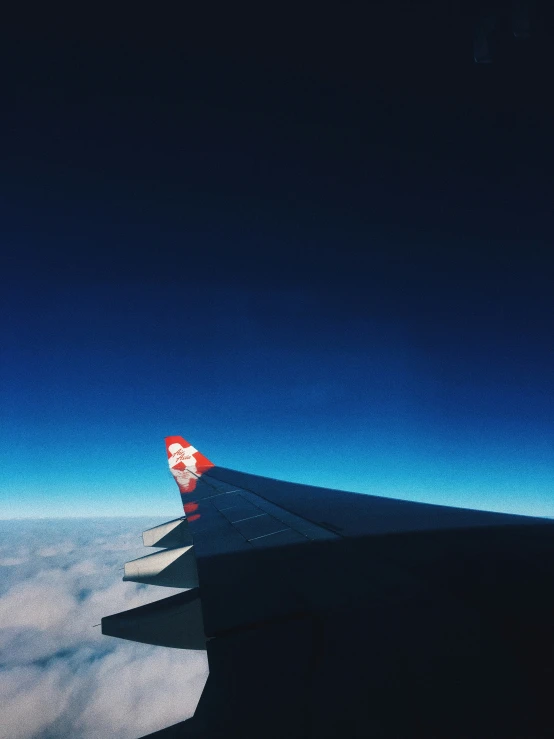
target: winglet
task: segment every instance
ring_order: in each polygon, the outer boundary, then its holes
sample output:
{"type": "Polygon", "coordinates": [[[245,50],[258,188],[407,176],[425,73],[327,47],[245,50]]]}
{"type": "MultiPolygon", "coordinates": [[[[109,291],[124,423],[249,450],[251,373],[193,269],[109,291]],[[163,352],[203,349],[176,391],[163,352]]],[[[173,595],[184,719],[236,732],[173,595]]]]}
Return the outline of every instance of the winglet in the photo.
{"type": "Polygon", "coordinates": [[[168,436],[165,439],[169,468],[171,473],[175,479],[181,493],[190,493],[195,489],[197,479],[208,469],[214,466],[212,462],[188,442],[180,436],[168,436]]]}

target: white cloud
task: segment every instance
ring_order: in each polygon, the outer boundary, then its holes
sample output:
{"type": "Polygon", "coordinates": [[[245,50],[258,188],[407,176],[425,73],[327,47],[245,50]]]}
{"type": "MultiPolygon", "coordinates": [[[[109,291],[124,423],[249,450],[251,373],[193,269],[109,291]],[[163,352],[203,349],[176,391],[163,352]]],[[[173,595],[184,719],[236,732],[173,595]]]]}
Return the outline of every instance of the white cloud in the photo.
{"type": "Polygon", "coordinates": [[[0,737],[7,739],[26,739],[35,735],[50,725],[68,708],[71,692],[66,690],[68,670],[47,670],[29,666],[27,667],[16,667],[10,670],[0,671],[0,696],[2,696],[2,719],[0,723],[0,737]]]}
{"type": "Polygon", "coordinates": [[[45,557],[49,557],[63,555],[68,554],[76,548],[69,542],[64,542],[57,544],[48,546],[40,548],[37,553],[40,556],[45,557]]]}
{"type": "Polygon", "coordinates": [[[0,704],[4,707],[0,724],[0,739],[29,739],[77,736],[86,739],[114,737],[133,739],[185,719],[193,713],[207,676],[206,653],[153,647],[103,636],[100,629],[94,627],[102,617],[175,594],[175,589],[147,587],[121,581],[124,561],[145,554],[140,542],[140,531],[161,521],[108,519],[103,521],[43,522],[0,522],[2,577],[0,583],[0,704]]]}
{"type": "Polygon", "coordinates": [[[0,560],[0,567],[3,566],[5,567],[10,566],[15,566],[25,563],[25,557],[7,557],[0,560]]]}
{"type": "Polygon", "coordinates": [[[186,655],[188,686],[182,684],[183,666],[175,660],[173,650],[158,648],[138,661],[134,655],[120,650],[109,655],[103,661],[97,675],[97,688],[89,700],[76,726],[78,736],[92,736],[95,731],[103,736],[114,736],[132,739],[180,721],[184,716],[193,714],[199,695],[197,686],[204,683],[206,676],[206,662],[203,654],[192,652],[186,655]],[[112,699],[117,692],[117,703],[112,699]],[[157,711],[151,711],[154,704],[157,711]],[[164,719],[160,723],[160,713],[164,719]]]}
{"type": "Polygon", "coordinates": [[[18,628],[35,628],[42,631],[54,628],[61,623],[65,623],[72,613],[75,607],[74,599],[63,582],[55,582],[53,578],[42,578],[38,577],[14,586],[8,592],[0,601],[0,623],[3,629],[11,627],[18,628]]]}

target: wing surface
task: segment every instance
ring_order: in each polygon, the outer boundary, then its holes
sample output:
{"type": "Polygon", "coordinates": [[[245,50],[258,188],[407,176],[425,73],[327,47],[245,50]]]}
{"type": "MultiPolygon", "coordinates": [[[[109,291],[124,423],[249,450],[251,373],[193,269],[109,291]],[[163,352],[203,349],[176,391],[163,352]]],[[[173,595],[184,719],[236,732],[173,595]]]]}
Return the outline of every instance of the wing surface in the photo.
{"type": "Polygon", "coordinates": [[[554,521],[409,502],[283,482],[216,466],[181,437],[166,438],[168,464],[181,493],[184,516],[143,533],[145,544],[160,550],[125,566],[125,579],[191,589],[154,604],[102,619],[104,634],[172,647],[207,649],[211,673],[194,717],[155,736],[329,737],[336,736],[540,736],[554,689],[554,643],[551,626],[554,615],[554,521]]]}
{"type": "Polygon", "coordinates": [[[344,536],[356,536],[379,535],[400,533],[508,525],[530,525],[544,523],[545,519],[526,516],[467,509],[408,501],[365,494],[354,493],[288,482],[249,474],[214,466],[206,475],[206,484],[228,484],[251,493],[320,527],[344,536]]]}

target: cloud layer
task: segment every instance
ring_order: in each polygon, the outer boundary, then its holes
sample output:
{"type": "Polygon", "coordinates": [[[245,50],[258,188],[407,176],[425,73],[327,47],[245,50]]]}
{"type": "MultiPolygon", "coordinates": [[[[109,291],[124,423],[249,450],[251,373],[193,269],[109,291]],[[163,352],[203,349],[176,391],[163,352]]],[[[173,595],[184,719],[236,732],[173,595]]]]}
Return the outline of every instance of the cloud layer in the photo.
{"type": "Polygon", "coordinates": [[[149,553],[142,546],[140,535],[145,528],[158,524],[161,520],[131,519],[0,521],[0,703],[3,707],[0,725],[0,739],[57,739],[63,737],[134,739],[191,716],[207,679],[206,653],[147,646],[103,636],[98,625],[102,617],[175,594],[178,590],[121,582],[124,561],[149,553]]]}

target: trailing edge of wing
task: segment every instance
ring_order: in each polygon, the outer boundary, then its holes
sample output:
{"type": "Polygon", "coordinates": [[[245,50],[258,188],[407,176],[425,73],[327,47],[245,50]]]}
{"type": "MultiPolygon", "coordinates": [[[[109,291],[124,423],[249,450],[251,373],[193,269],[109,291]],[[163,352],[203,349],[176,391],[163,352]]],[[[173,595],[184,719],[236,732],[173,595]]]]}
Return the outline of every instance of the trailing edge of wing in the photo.
{"type": "Polygon", "coordinates": [[[200,599],[198,589],[194,589],[162,600],[102,618],[101,622],[102,634],[152,645],[195,650],[206,650],[206,644],[200,599]]]}
{"type": "Polygon", "coordinates": [[[143,541],[145,547],[162,547],[167,548],[187,546],[193,543],[187,520],[184,518],[176,519],[144,531],[142,535],[143,541]]]}
{"type": "Polygon", "coordinates": [[[198,586],[198,576],[193,545],[163,550],[125,563],[123,580],[141,583],[181,588],[194,588],[198,586]]]}

